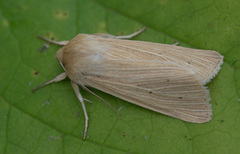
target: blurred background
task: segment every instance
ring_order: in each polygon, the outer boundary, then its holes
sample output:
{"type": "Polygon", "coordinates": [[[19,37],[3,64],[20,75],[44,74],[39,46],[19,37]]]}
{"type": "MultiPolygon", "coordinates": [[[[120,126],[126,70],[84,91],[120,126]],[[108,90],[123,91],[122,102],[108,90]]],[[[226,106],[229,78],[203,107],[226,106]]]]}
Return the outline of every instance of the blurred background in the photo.
{"type": "Polygon", "coordinates": [[[220,0],[133,0],[54,0],[50,1],[44,0],[40,1],[34,0],[10,0],[6,1],[0,0],[0,135],[0,153],[107,153],[219,153],[240,153],[240,106],[239,102],[240,90],[240,51],[240,16],[239,11],[240,1],[232,0],[228,1],[220,0]],[[225,56],[224,63],[220,72],[207,86],[210,92],[213,111],[212,119],[209,123],[199,124],[193,124],[163,115],[134,105],[110,95],[91,88],[97,94],[117,109],[121,109],[119,116],[110,108],[95,97],[81,89],[82,95],[93,102],[86,105],[90,120],[86,141],[82,140],[84,125],[84,118],[82,109],[68,79],[61,82],[52,84],[33,93],[30,90],[64,71],[54,57],[59,46],[51,45],[36,38],[37,34],[53,40],[70,40],[79,33],[108,33],[116,35],[125,35],[136,31],[146,25],[147,30],[132,39],[159,43],[172,44],[179,42],[179,46],[215,50],[225,56]]]}

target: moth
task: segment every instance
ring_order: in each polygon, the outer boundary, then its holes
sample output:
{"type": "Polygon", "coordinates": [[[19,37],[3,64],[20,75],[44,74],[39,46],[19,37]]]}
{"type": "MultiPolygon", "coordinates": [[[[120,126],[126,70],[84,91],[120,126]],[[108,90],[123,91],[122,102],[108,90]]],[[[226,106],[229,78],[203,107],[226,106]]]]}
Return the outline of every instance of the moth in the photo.
{"type": "Polygon", "coordinates": [[[65,72],[62,73],[53,79],[32,90],[34,91],[44,86],[53,82],[57,82],[69,77],[73,88],[83,108],[85,119],[85,127],[83,139],[86,139],[88,124],[88,116],[83,97],[80,93],[78,85],[101,99],[101,98],[89,90],[87,87],[92,87],[142,107],[185,121],[195,123],[203,123],[211,120],[212,111],[209,103],[210,99],[208,91],[204,85],[210,81],[218,72],[223,61],[223,56],[215,51],[194,49],[172,45],[139,41],[127,40],[141,33],[145,27],[138,31],[129,35],[123,36],[116,36],[108,34],[95,34],[91,35],[85,34],[79,34],[70,41],[62,41],[58,42],[41,37],[40,38],[46,41],[63,47],[58,50],[56,54],[56,59],[58,60],[65,72]]]}

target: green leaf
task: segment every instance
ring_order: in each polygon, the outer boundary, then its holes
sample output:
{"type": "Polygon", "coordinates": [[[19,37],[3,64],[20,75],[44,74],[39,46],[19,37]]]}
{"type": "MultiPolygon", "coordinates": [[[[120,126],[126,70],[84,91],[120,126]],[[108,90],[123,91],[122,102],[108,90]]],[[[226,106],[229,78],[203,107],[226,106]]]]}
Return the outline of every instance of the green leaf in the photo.
{"type": "Polygon", "coordinates": [[[0,153],[110,153],[223,153],[240,153],[240,105],[239,101],[240,91],[240,48],[239,44],[240,32],[240,16],[239,12],[240,2],[235,0],[225,1],[202,0],[197,1],[191,0],[107,0],[82,0],[44,1],[9,0],[0,2],[0,40],[1,44],[0,61],[0,153]],[[55,59],[55,53],[59,47],[52,45],[47,49],[41,52],[40,50],[46,42],[36,38],[37,34],[48,38],[58,40],[69,40],[79,33],[108,33],[116,35],[128,34],[133,32],[147,25],[147,30],[133,39],[170,44],[177,42],[182,46],[194,48],[215,50],[225,56],[225,61],[220,72],[207,86],[210,92],[213,111],[212,119],[209,123],[199,124],[189,123],[148,110],[91,88],[97,94],[117,109],[121,108],[119,115],[95,97],[81,89],[82,95],[94,103],[86,103],[89,119],[88,137],[86,141],[82,140],[84,125],[84,117],[82,109],[71,87],[69,79],[61,82],[52,84],[32,93],[31,90],[42,83],[51,79],[64,71],[55,59]]]}

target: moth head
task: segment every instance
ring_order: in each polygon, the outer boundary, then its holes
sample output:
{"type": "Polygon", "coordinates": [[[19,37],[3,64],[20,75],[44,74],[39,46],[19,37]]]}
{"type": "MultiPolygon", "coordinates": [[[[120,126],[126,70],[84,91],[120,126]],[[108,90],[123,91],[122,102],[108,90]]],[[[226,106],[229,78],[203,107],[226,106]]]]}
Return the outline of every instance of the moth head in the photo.
{"type": "Polygon", "coordinates": [[[63,48],[61,48],[57,51],[56,56],[56,58],[59,62],[65,71],[66,71],[65,67],[64,67],[62,62],[63,54],[63,48]]]}
{"type": "Polygon", "coordinates": [[[63,49],[61,47],[56,53],[56,59],[61,63],[62,63],[63,49]]]}

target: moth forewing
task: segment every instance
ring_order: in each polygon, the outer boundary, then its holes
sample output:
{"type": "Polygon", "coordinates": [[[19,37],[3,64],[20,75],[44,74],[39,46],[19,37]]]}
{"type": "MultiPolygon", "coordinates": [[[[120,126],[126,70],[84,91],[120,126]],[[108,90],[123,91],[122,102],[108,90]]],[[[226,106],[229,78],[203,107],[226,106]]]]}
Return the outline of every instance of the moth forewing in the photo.
{"type": "Polygon", "coordinates": [[[210,50],[203,50],[187,48],[179,46],[148,42],[138,41],[119,40],[113,39],[97,38],[99,42],[105,44],[105,46],[113,46],[112,50],[108,50],[108,55],[111,55],[111,58],[116,59],[122,59],[152,61],[156,61],[160,62],[169,61],[177,63],[181,66],[185,67],[186,69],[190,69],[196,73],[200,78],[203,85],[210,81],[218,72],[220,70],[220,66],[223,62],[223,56],[218,53],[218,52],[210,50]]]}
{"type": "Polygon", "coordinates": [[[203,87],[197,75],[192,70],[187,70],[178,64],[166,62],[156,63],[132,61],[125,61],[123,62],[115,60],[104,60],[106,64],[110,63],[113,65],[104,65],[104,71],[105,73],[100,76],[92,74],[85,74],[85,79],[84,83],[88,86],[90,86],[130,102],[148,109],[174,117],[185,121],[197,123],[208,122],[211,118],[211,107],[209,103],[209,99],[208,92],[205,87],[203,87]]]}

